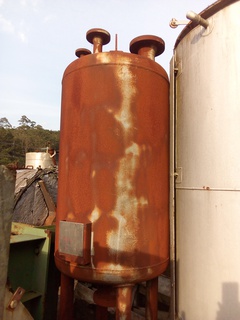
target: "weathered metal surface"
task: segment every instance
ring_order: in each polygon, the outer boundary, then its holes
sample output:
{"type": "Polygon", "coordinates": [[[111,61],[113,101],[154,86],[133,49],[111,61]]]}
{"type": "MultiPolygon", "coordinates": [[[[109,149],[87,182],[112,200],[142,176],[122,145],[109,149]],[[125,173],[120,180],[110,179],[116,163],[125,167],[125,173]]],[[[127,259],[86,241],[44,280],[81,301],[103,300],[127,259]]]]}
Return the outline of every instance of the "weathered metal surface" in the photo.
{"type": "MultiPolygon", "coordinates": [[[[207,20],[217,13],[217,12],[222,10],[226,7],[239,1],[240,0],[220,0],[213,2],[205,9],[199,14],[202,18],[207,20]]],[[[198,26],[198,22],[196,21],[192,21],[187,24],[187,25],[182,31],[179,35],[177,39],[175,45],[175,49],[181,41],[186,37],[188,33],[196,27],[198,26]]]]}
{"type": "Polygon", "coordinates": [[[6,286],[5,291],[5,299],[3,300],[4,306],[4,310],[3,317],[1,317],[1,319],[6,320],[33,320],[33,318],[29,312],[21,302],[19,300],[18,303],[16,303],[13,297],[13,293],[11,293],[9,289],[6,286]],[[9,302],[11,301],[12,308],[8,308],[9,302]]]}
{"type": "Polygon", "coordinates": [[[86,37],[89,42],[93,44],[93,53],[97,53],[102,52],[102,46],[110,42],[110,35],[106,30],[97,28],[93,28],[95,29],[90,29],[87,33],[86,37]]]}
{"type": "Polygon", "coordinates": [[[61,291],[59,308],[58,319],[61,320],[74,320],[73,304],[74,300],[74,279],[71,277],[64,275],[66,274],[61,273],[61,291]]]}
{"type": "Polygon", "coordinates": [[[239,296],[240,272],[239,273],[240,257],[237,253],[240,251],[240,235],[239,231],[240,219],[240,182],[239,178],[240,166],[240,146],[239,142],[240,132],[239,120],[240,116],[240,103],[239,86],[240,62],[239,58],[240,44],[240,1],[218,1],[203,12],[202,16],[209,21],[210,30],[200,26],[190,29],[176,44],[174,60],[176,70],[176,117],[177,121],[176,134],[176,167],[181,175],[176,181],[176,274],[177,310],[179,318],[184,319],[206,320],[217,319],[240,319],[239,296]]]}
{"type": "Polygon", "coordinates": [[[121,286],[117,288],[117,294],[116,313],[116,319],[121,320],[131,320],[131,310],[133,295],[132,297],[133,291],[133,286],[128,286],[121,286]]]}
{"type": "Polygon", "coordinates": [[[53,167],[56,163],[54,157],[55,153],[52,154],[48,152],[29,152],[27,153],[26,154],[25,167],[31,169],[43,168],[42,169],[53,167]]]}
{"type": "Polygon", "coordinates": [[[158,278],[155,278],[148,281],[147,281],[146,285],[147,289],[146,304],[146,319],[149,320],[157,320],[158,304],[158,278]]]}
{"type": "Polygon", "coordinates": [[[97,305],[96,308],[96,314],[95,319],[98,320],[107,320],[109,319],[108,315],[108,311],[106,307],[104,307],[97,305]]]}
{"type": "Polygon", "coordinates": [[[56,169],[52,168],[53,169],[28,170],[30,169],[21,170],[17,170],[16,184],[15,193],[15,200],[13,216],[13,221],[33,225],[39,226],[44,225],[50,225],[54,223],[56,212],[55,206],[57,199],[57,188],[58,182],[57,173],[56,169]]]}
{"type": "Polygon", "coordinates": [[[87,49],[83,48],[78,48],[80,49],[76,49],[75,54],[78,58],[82,57],[86,55],[91,54],[91,51],[87,49]]]}
{"type": "Polygon", "coordinates": [[[169,84],[167,75],[163,68],[154,61],[138,55],[115,51],[88,55],[74,61],[66,70],[63,77],[59,175],[55,262],[62,273],[80,280],[112,284],[133,283],[156,277],[164,271],[168,263],[169,249],[168,245],[169,233],[168,203],[169,191],[169,172],[168,168],[169,158],[169,110],[168,106],[169,84]],[[74,263],[69,263],[59,256],[59,224],[61,220],[83,223],[92,222],[92,256],[90,264],[82,267],[74,263]]]}
{"type": "Polygon", "coordinates": [[[9,250],[11,227],[14,198],[15,176],[15,172],[9,170],[4,166],[0,166],[0,231],[0,291],[0,319],[4,318],[3,317],[4,304],[5,288],[7,280],[7,272],[9,256],[9,250]]]}
{"type": "Polygon", "coordinates": [[[66,261],[74,262],[80,265],[85,265],[90,263],[91,257],[91,223],[86,224],[66,221],[60,221],[59,226],[59,231],[60,235],[59,242],[59,255],[63,257],[66,261]]]}
{"type": "Polygon", "coordinates": [[[7,306],[8,311],[9,310],[13,310],[12,311],[16,308],[25,292],[25,289],[24,289],[20,287],[18,287],[13,294],[7,306]]]}
{"type": "MultiPolygon", "coordinates": [[[[38,171],[39,173],[41,172],[36,169],[28,170],[30,169],[26,169],[24,170],[17,170],[16,173],[15,193],[17,195],[22,191],[20,190],[24,190],[25,186],[26,188],[28,184],[29,186],[29,183],[37,173],[38,171]]],[[[15,195],[15,200],[17,200],[16,197],[15,195]]]]}
{"type": "MultiPolygon", "coordinates": [[[[175,315],[176,303],[176,249],[175,232],[176,224],[175,201],[175,181],[177,178],[177,174],[175,170],[175,148],[176,138],[175,134],[176,126],[176,111],[174,107],[175,97],[175,89],[176,91],[175,82],[175,62],[173,57],[170,62],[170,148],[169,146],[170,152],[170,195],[169,210],[170,232],[170,237],[169,241],[170,245],[170,266],[169,264],[170,273],[169,290],[166,296],[171,297],[170,302],[170,319],[173,319],[175,315]]],[[[160,287],[166,287],[164,285],[160,287]]]]}
{"type": "Polygon", "coordinates": [[[8,280],[12,289],[16,291],[18,287],[24,288],[25,292],[21,300],[25,305],[34,318],[36,320],[48,319],[52,320],[56,319],[57,304],[59,284],[59,273],[54,264],[52,252],[53,252],[54,236],[54,226],[44,227],[33,227],[28,225],[12,222],[10,251],[8,269],[8,280]]]}
{"type": "Polygon", "coordinates": [[[163,53],[165,49],[165,42],[160,38],[156,36],[152,36],[146,35],[144,36],[140,36],[133,39],[130,44],[130,52],[133,53],[141,55],[151,59],[151,60],[155,60],[155,57],[163,53]]]}
{"type": "MultiPolygon", "coordinates": [[[[56,214],[56,207],[54,202],[50,194],[47,189],[45,184],[43,180],[39,180],[41,181],[38,181],[38,185],[39,185],[43,195],[46,205],[48,209],[48,216],[45,221],[44,224],[47,225],[51,225],[55,222],[56,214]]],[[[56,188],[58,187],[56,186],[55,186],[56,188]]]]}
{"type": "Polygon", "coordinates": [[[98,289],[94,291],[93,298],[95,304],[105,307],[115,307],[116,305],[116,297],[117,293],[116,288],[111,287],[107,286],[103,286],[105,287],[96,288],[98,289]]]}

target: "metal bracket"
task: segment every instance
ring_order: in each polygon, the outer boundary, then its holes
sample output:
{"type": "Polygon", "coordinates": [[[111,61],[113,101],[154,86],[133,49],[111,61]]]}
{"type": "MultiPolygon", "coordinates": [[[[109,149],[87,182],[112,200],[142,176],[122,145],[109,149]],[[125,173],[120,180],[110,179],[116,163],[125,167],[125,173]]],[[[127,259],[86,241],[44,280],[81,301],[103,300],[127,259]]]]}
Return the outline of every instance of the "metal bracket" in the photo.
{"type": "MultiPolygon", "coordinates": [[[[190,21],[194,22],[198,25],[200,25],[207,29],[209,25],[209,22],[205,19],[200,16],[201,15],[194,13],[196,12],[190,11],[188,12],[187,12],[186,16],[190,21]]],[[[179,26],[180,25],[186,25],[190,22],[187,20],[177,20],[174,18],[173,17],[169,24],[171,28],[175,28],[179,26]]]]}
{"type": "Polygon", "coordinates": [[[12,311],[13,310],[16,308],[22,297],[25,292],[25,289],[24,289],[20,287],[18,287],[14,293],[9,303],[8,304],[7,309],[12,311]]]}
{"type": "Polygon", "coordinates": [[[52,225],[56,218],[56,208],[52,198],[47,189],[43,180],[40,180],[38,183],[42,192],[43,196],[47,206],[48,210],[49,213],[47,219],[46,217],[45,225],[52,225]]]}
{"type": "Polygon", "coordinates": [[[181,183],[182,183],[182,167],[178,167],[177,166],[176,171],[174,174],[175,178],[176,178],[175,182],[176,184],[181,183]]]}
{"type": "Polygon", "coordinates": [[[172,28],[176,28],[180,25],[186,25],[190,22],[187,20],[178,20],[174,18],[172,18],[169,24],[170,27],[172,28]]]}

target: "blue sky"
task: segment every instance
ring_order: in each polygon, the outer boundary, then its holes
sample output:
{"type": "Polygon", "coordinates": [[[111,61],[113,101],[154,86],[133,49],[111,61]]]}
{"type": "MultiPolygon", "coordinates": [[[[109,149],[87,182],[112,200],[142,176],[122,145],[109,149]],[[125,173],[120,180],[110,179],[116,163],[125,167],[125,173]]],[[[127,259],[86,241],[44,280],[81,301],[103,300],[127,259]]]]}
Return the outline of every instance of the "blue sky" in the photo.
{"type": "Polygon", "coordinates": [[[1,42],[0,59],[0,118],[6,117],[14,127],[19,126],[18,121],[24,114],[31,120],[41,125],[46,129],[55,130],[60,130],[61,88],[61,82],[63,73],[68,64],[75,59],[75,49],[82,47],[92,50],[92,45],[86,41],[86,32],[92,28],[103,28],[110,32],[112,40],[102,51],[115,50],[115,34],[118,34],[118,49],[129,53],[129,42],[137,36],[148,34],[157,35],[165,41],[165,52],[155,60],[168,71],[175,41],[183,27],[173,29],[169,27],[169,23],[172,18],[179,20],[186,20],[186,13],[190,10],[198,13],[205,9],[215,1],[209,0],[170,0],[166,1],[156,0],[113,0],[109,1],[101,0],[0,0],[0,38],[1,42]]]}

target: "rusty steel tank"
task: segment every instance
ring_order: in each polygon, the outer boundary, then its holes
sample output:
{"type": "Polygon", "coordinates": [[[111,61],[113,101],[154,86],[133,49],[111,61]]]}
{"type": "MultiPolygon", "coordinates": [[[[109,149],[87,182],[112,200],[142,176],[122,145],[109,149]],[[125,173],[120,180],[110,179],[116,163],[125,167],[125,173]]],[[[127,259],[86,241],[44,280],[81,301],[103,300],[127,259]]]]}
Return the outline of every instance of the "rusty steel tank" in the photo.
{"type": "Polygon", "coordinates": [[[155,279],[167,268],[169,257],[169,219],[168,215],[169,201],[169,81],[165,70],[155,61],[155,57],[164,51],[164,40],[155,36],[139,36],[130,43],[130,53],[119,51],[102,52],[102,46],[110,41],[110,34],[102,29],[92,29],[87,32],[87,40],[93,44],[93,53],[86,49],[76,49],[76,54],[79,58],[71,63],[64,72],[62,84],[62,97],[58,194],[56,232],[55,262],[62,274],[62,284],[68,283],[67,278],[119,287],[130,286],[135,283],[155,279]]]}

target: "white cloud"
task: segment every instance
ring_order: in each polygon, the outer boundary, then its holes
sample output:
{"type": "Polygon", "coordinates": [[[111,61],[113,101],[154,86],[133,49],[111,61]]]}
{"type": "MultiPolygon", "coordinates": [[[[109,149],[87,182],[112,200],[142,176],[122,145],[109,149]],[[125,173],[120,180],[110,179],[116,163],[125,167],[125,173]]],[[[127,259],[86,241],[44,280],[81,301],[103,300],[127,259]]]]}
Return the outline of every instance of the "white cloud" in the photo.
{"type": "Polygon", "coordinates": [[[30,1],[28,0],[20,0],[20,5],[25,7],[29,4],[31,4],[31,0],[30,1]]]}
{"type": "Polygon", "coordinates": [[[27,38],[26,33],[20,30],[21,31],[16,31],[17,28],[14,25],[11,21],[12,20],[7,19],[2,15],[0,13],[0,31],[1,31],[7,34],[11,34],[17,36],[19,40],[23,43],[27,43],[27,38]]]}
{"type": "Polygon", "coordinates": [[[20,23],[18,27],[13,24],[11,20],[6,18],[1,14],[0,15],[0,32],[2,32],[9,35],[10,34],[14,36],[17,36],[19,40],[23,43],[27,43],[27,37],[25,32],[23,31],[24,27],[25,27],[23,22],[20,23]]]}
{"type": "Polygon", "coordinates": [[[36,11],[37,8],[39,4],[39,0],[20,0],[20,5],[24,7],[31,7],[36,11]]]}
{"type": "Polygon", "coordinates": [[[12,22],[10,21],[12,20],[6,19],[1,13],[0,16],[0,30],[9,34],[14,34],[15,30],[15,28],[12,22]]]}
{"type": "Polygon", "coordinates": [[[21,42],[25,43],[29,42],[27,40],[26,34],[23,32],[18,32],[18,36],[21,41],[21,42]]]}
{"type": "Polygon", "coordinates": [[[20,5],[25,6],[27,5],[27,0],[21,0],[20,3],[20,5]]]}
{"type": "Polygon", "coordinates": [[[52,21],[56,20],[56,14],[49,14],[45,16],[44,19],[44,23],[52,22],[52,21]]]}

